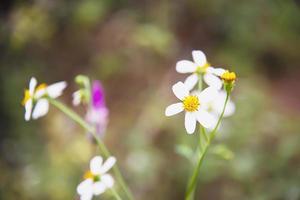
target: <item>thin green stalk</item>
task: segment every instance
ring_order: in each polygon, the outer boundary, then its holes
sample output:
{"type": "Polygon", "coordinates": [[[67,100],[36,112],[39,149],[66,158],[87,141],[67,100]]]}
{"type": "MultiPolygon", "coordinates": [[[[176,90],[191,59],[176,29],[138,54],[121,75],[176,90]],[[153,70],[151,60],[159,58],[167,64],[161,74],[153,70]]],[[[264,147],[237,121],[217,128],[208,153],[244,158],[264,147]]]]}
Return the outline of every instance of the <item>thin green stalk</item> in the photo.
{"type": "Polygon", "coordinates": [[[114,197],[118,200],[122,200],[122,199],[117,192],[113,186],[111,189],[110,189],[114,197]]]}
{"type": "MultiPolygon", "coordinates": [[[[104,155],[106,158],[110,156],[111,155],[110,153],[103,142],[98,137],[96,133],[96,130],[82,119],[79,115],[62,103],[54,99],[48,98],[49,102],[60,110],[72,119],[77,123],[84,129],[88,132],[91,133],[95,140],[100,150],[104,155]]],[[[113,170],[117,180],[127,196],[129,200],[133,200],[133,196],[130,191],[124,180],[122,175],[117,165],[114,165],[113,170]]]]}
{"type": "MultiPolygon", "coordinates": [[[[192,200],[194,199],[194,195],[197,182],[200,170],[201,167],[205,156],[207,152],[209,146],[211,142],[214,138],[216,134],[216,132],[224,115],[227,103],[228,102],[230,93],[227,93],[227,94],[221,114],[216,125],[210,134],[210,136],[204,146],[203,148],[202,146],[202,151],[201,151],[197,165],[193,172],[193,173],[189,181],[188,188],[186,193],[185,200],[192,200]]],[[[201,141],[199,141],[199,145],[201,145],[201,141]]],[[[205,132],[201,131],[206,135],[205,132]]],[[[203,127],[204,131],[206,130],[203,127]]],[[[201,132],[200,133],[201,135],[201,132]]]]}

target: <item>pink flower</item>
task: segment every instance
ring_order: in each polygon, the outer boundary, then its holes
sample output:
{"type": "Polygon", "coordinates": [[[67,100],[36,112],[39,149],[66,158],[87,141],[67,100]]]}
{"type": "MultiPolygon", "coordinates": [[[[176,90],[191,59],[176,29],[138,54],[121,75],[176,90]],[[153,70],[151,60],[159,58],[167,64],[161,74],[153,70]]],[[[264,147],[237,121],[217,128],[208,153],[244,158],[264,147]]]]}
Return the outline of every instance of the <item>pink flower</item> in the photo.
{"type": "Polygon", "coordinates": [[[109,111],[105,103],[105,96],[103,87],[100,81],[94,81],[92,85],[91,98],[91,102],[87,112],[86,117],[87,122],[94,126],[95,126],[97,134],[101,135],[102,137],[106,129],[108,123],[108,119],[109,111]]]}

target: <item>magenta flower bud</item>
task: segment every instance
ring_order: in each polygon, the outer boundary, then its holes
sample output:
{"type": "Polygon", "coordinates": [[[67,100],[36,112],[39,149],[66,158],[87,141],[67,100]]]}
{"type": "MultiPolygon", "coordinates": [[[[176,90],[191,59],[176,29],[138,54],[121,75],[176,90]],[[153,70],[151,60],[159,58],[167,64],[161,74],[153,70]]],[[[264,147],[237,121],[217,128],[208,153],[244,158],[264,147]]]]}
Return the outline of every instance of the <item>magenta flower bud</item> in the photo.
{"type": "Polygon", "coordinates": [[[92,85],[91,98],[91,103],[86,115],[86,120],[92,125],[96,128],[96,131],[98,135],[103,136],[103,135],[106,130],[106,129],[108,122],[108,117],[109,111],[105,103],[105,98],[104,89],[100,81],[94,81],[92,85]]]}

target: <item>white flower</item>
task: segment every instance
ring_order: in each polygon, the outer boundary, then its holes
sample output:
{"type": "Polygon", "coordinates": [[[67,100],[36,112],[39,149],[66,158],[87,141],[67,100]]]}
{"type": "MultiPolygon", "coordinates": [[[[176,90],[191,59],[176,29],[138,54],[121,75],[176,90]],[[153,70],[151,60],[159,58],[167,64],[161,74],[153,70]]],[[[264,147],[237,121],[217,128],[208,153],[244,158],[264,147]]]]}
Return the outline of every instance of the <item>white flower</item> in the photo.
{"type": "Polygon", "coordinates": [[[194,133],[196,126],[196,121],[198,121],[203,127],[207,128],[211,128],[215,123],[216,125],[217,118],[213,115],[206,111],[201,105],[211,101],[216,95],[216,89],[209,87],[204,90],[198,94],[190,94],[188,88],[181,82],[179,82],[173,85],[172,89],[176,97],[181,100],[181,102],[173,104],[167,107],[165,111],[165,116],[171,116],[181,112],[185,110],[185,127],[188,134],[194,133]]]}
{"type": "Polygon", "coordinates": [[[80,200],[91,200],[94,195],[99,195],[103,193],[108,189],[113,187],[114,183],[114,180],[110,174],[107,174],[107,171],[111,169],[116,162],[116,158],[114,157],[109,157],[103,164],[103,158],[100,156],[95,156],[90,162],[90,171],[86,172],[84,178],[86,179],[80,183],[77,188],[77,191],[80,196],[80,200]]]}
{"type": "MultiPolygon", "coordinates": [[[[224,91],[217,91],[216,89],[216,96],[210,101],[205,102],[202,104],[202,108],[213,115],[218,120],[221,115],[223,110],[224,104],[226,100],[226,92],[224,91]]],[[[223,117],[228,117],[234,114],[235,110],[235,104],[229,99],[226,105],[226,106],[223,117]]],[[[211,129],[216,126],[217,120],[216,122],[212,127],[208,128],[211,129]]],[[[193,93],[197,95],[197,93],[199,94],[199,92],[193,93]]]]}
{"type": "Polygon", "coordinates": [[[24,98],[22,102],[25,108],[25,120],[27,121],[31,119],[31,115],[33,119],[36,119],[45,115],[46,115],[49,109],[49,103],[46,97],[55,98],[59,97],[60,96],[67,85],[65,81],[58,82],[48,86],[44,83],[41,84],[37,86],[37,80],[33,77],[31,77],[29,85],[29,89],[26,89],[24,94],[24,98]]]}
{"type": "Polygon", "coordinates": [[[192,50],[192,55],[194,62],[186,60],[182,60],[176,63],[176,71],[180,73],[192,73],[192,75],[188,76],[186,80],[185,79],[185,84],[189,90],[193,89],[196,84],[197,84],[199,77],[199,75],[203,74],[204,80],[208,86],[214,87],[217,89],[221,89],[222,85],[222,82],[218,76],[221,76],[225,71],[224,69],[220,68],[215,68],[211,67],[209,63],[208,63],[205,55],[202,51],[198,50],[194,50],[193,52],[192,50]]]}

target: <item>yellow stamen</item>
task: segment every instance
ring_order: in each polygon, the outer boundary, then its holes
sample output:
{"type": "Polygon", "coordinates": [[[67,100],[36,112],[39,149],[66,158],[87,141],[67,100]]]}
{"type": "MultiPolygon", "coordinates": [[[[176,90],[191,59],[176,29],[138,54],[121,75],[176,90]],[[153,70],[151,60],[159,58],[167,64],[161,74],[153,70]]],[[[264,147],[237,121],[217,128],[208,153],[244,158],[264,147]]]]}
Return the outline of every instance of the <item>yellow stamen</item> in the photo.
{"type": "Polygon", "coordinates": [[[46,88],[47,86],[47,84],[43,83],[39,85],[38,86],[36,89],[36,91],[38,91],[46,88]]]}
{"type": "Polygon", "coordinates": [[[87,171],[84,175],[84,179],[90,179],[88,178],[93,179],[94,179],[95,176],[91,171],[87,171]]]}
{"type": "Polygon", "coordinates": [[[30,93],[28,89],[27,88],[24,92],[24,97],[22,101],[22,102],[23,107],[26,103],[31,97],[30,93]]]}
{"type": "Polygon", "coordinates": [[[199,73],[206,73],[207,69],[210,65],[210,63],[206,62],[205,64],[201,66],[197,66],[196,72],[199,73]]]}
{"type": "Polygon", "coordinates": [[[224,82],[229,83],[234,83],[235,79],[236,81],[236,76],[235,72],[233,72],[225,71],[221,76],[221,78],[224,82]]]}
{"type": "Polygon", "coordinates": [[[183,101],[183,105],[185,110],[189,112],[192,112],[197,111],[200,105],[200,102],[198,97],[193,95],[189,96],[187,96],[183,101]]]}

